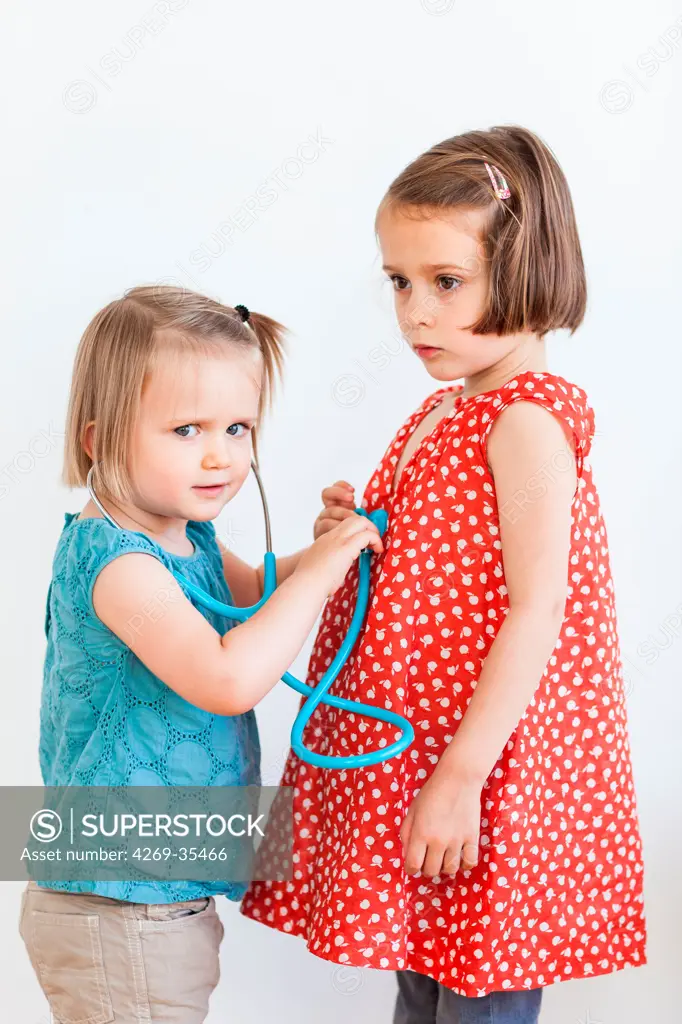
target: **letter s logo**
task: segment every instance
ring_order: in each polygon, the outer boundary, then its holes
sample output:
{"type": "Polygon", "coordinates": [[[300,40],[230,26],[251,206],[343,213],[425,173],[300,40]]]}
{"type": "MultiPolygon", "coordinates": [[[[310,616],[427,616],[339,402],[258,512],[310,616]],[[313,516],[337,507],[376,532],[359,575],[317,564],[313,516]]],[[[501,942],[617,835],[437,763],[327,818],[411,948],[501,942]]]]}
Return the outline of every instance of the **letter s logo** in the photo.
{"type": "Polygon", "coordinates": [[[31,819],[30,826],[31,833],[37,841],[45,843],[52,842],[60,836],[62,829],[62,821],[58,813],[52,810],[42,809],[34,814],[31,819]]]}

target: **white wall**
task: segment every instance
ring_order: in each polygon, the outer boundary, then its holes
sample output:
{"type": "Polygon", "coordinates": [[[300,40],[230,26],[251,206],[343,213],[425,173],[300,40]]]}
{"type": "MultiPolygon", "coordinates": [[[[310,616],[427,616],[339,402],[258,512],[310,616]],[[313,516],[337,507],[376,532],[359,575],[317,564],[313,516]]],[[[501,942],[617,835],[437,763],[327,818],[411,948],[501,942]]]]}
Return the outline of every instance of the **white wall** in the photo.
{"type": "MultiPolygon", "coordinates": [[[[589,2],[416,0],[227,4],[210,0],[125,0],[106,5],[79,0],[22,0],[2,14],[2,247],[3,428],[0,438],[0,511],[5,542],[2,597],[4,713],[0,719],[1,783],[36,784],[43,608],[52,554],[65,512],[78,510],[85,498],[58,485],[61,432],[73,354],[82,329],[95,311],[127,286],[169,278],[278,317],[293,330],[287,387],[264,439],[263,464],[273,515],[276,550],[283,553],[307,543],[323,485],[343,475],[361,490],[397,425],[434,386],[407,351],[398,351],[389,295],[381,283],[372,228],[374,209],[388,183],[422,148],[459,131],[515,121],[538,131],[554,147],[572,187],[589,275],[590,303],[586,323],[574,339],[553,342],[553,368],[587,388],[599,417],[594,460],[609,528],[623,646],[628,662],[630,728],[646,853],[650,965],[638,970],[559,987],[547,993],[544,1024],[625,1024],[676,1020],[679,1012],[681,781],[679,743],[681,666],[680,420],[682,363],[679,338],[680,214],[679,84],[682,65],[682,9],[666,0],[589,2]],[[372,369],[366,355],[383,340],[395,353],[384,370],[372,369]],[[253,197],[267,178],[276,198],[258,208],[253,197]],[[652,635],[664,649],[651,655],[639,646],[652,635]],[[225,232],[222,254],[210,236],[225,232]]],[[[375,971],[338,970],[306,953],[303,942],[258,926],[221,901],[226,928],[221,988],[214,998],[211,1023],[277,1020],[283,1024],[389,1024],[394,978],[375,971]]],[[[47,1021],[47,1010],[16,931],[20,884],[0,887],[1,998],[3,1017],[25,1024],[47,1021]]],[[[277,781],[296,697],[282,686],[260,708],[266,775],[277,781]]],[[[262,551],[262,532],[253,529],[254,485],[219,519],[218,532],[254,561],[262,551]]]]}

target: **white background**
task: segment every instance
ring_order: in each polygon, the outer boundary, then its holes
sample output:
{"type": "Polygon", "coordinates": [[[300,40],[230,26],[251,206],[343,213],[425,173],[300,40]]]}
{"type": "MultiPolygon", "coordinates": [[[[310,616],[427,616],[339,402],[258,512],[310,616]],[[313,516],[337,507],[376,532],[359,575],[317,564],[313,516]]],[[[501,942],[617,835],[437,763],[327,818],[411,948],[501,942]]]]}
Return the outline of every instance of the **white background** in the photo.
{"type": "MultiPolygon", "coordinates": [[[[598,415],[593,459],[608,524],[629,693],[630,730],[646,857],[650,963],[646,967],[546,991],[543,1024],[631,1024],[678,1019],[680,946],[680,692],[682,597],[680,526],[680,270],[682,8],[664,0],[572,3],[423,0],[229,3],[199,0],[152,3],[26,0],[5,6],[0,88],[4,101],[2,128],[2,408],[0,506],[3,527],[1,783],[38,784],[38,716],[43,650],[43,613],[51,560],[65,511],[79,510],[85,495],[59,486],[60,446],[73,355],[81,332],[95,311],[130,285],[169,279],[275,316],[292,329],[286,386],[263,438],[262,465],[273,514],[275,549],[282,554],[308,543],[322,485],[345,476],[361,491],[393,432],[435,385],[399,340],[373,237],[373,214],[385,188],[407,162],[433,143],[467,129],[516,122],[536,130],[555,150],[572,187],[589,278],[589,314],[577,336],[551,342],[551,367],[586,388],[598,415]],[[267,179],[278,197],[247,220],[245,203],[267,179]],[[380,344],[391,354],[378,369],[369,353],[380,344]],[[322,140],[317,150],[299,147],[313,136],[322,140]]],[[[218,901],[226,929],[220,981],[209,1022],[279,1021],[283,1024],[390,1024],[395,982],[391,973],[338,968],[307,953],[303,942],[241,919],[234,904],[218,901]]],[[[47,1022],[48,1013],[17,932],[20,883],[0,885],[0,997],[3,1018],[24,1024],[47,1022]]],[[[282,685],[259,708],[266,781],[278,782],[296,697],[282,685]]],[[[253,480],[217,521],[218,532],[245,557],[258,561],[263,544],[253,480]]],[[[295,668],[305,671],[307,647],[295,668]]]]}

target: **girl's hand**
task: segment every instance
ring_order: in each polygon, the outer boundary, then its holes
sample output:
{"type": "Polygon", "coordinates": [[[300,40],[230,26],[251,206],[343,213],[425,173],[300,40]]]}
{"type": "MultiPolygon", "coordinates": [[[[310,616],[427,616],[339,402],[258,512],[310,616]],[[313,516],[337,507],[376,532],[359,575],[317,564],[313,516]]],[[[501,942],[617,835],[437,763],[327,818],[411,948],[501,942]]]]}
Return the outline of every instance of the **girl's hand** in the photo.
{"type": "Polygon", "coordinates": [[[469,870],[478,863],[482,785],[477,782],[460,780],[451,775],[438,775],[437,768],[412,803],[401,828],[400,835],[405,855],[405,872],[410,875],[420,872],[426,877],[432,878],[438,875],[454,875],[459,870],[469,870]]]}
{"type": "Polygon", "coordinates": [[[348,517],[334,525],[320,536],[302,555],[293,575],[309,574],[323,581],[330,596],[338,589],[354,561],[366,547],[371,547],[375,553],[379,553],[384,549],[378,529],[369,519],[354,512],[349,512],[348,517]]]}
{"type": "Polygon", "coordinates": [[[318,516],[314,525],[314,536],[315,540],[331,530],[340,522],[346,519],[353,514],[356,506],[353,487],[345,481],[338,481],[333,485],[324,489],[321,495],[324,507],[322,511],[318,516]]]}

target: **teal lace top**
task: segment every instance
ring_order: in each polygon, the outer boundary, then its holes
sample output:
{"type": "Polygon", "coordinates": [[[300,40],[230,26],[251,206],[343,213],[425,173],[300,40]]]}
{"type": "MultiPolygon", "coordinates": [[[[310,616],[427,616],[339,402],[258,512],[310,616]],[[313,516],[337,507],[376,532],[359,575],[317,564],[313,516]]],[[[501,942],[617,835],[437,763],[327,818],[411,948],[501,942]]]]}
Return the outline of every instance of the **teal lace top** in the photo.
{"type": "MultiPolygon", "coordinates": [[[[140,531],[119,530],[101,518],[78,519],[75,513],[67,513],[53,562],[53,573],[48,593],[45,626],[47,641],[41,704],[39,758],[45,786],[225,786],[260,784],[260,746],[254,711],[236,716],[221,716],[201,710],[179,696],[143,665],[130,648],[101,622],[93,609],[92,592],[99,571],[118,556],[138,550],[155,556],[171,571],[175,569],[222,602],[232,603],[212,522],[188,522],[187,534],[196,548],[191,556],[172,555],[140,531]]],[[[173,902],[221,893],[233,900],[241,900],[247,885],[234,882],[197,881],[54,881],[39,883],[54,889],[93,893],[134,902],[173,902]]],[[[235,623],[194,603],[221,635],[235,623]]],[[[131,622],[131,629],[143,628],[144,616],[158,617],[163,611],[161,600],[141,609],[140,622],[131,622]]]]}

